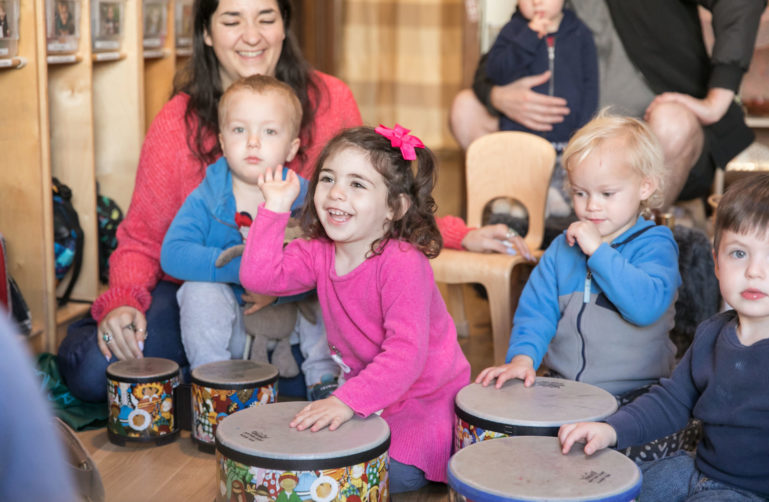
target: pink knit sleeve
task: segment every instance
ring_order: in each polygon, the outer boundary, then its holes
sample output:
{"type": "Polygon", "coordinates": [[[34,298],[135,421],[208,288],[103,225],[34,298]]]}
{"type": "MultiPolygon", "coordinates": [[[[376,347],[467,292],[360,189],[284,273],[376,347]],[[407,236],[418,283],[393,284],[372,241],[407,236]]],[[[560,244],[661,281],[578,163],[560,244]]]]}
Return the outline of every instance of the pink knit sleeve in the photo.
{"type": "Polygon", "coordinates": [[[177,211],[189,193],[201,181],[205,168],[192,154],[187,146],[184,118],[187,100],[187,95],[178,95],[165,105],[153,122],[145,138],[140,156],[133,195],[124,220],[117,229],[118,247],[110,257],[110,288],[95,301],[92,307],[92,314],[97,321],[101,321],[109,312],[120,306],[131,306],[145,313],[150,306],[152,290],[163,276],[159,261],[161,245],[166,231],[177,211]]]}
{"type": "Polygon", "coordinates": [[[467,227],[462,219],[451,215],[446,216],[435,219],[443,240],[444,248],[462,250],[462,241],[465,237],[473,228],[467,227]]]}

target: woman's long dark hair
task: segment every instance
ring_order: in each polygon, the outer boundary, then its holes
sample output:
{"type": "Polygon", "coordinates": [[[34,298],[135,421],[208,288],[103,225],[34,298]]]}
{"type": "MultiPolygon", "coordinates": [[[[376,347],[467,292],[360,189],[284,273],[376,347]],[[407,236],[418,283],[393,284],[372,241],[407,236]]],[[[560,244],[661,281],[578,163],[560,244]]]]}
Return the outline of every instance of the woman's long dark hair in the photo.
{"type": "MultiPolygon", "coordinates": [[[[193,54],[183,70],[176,75],[174,82],[173,96],[182,91],[190,96],[185,115],[187,133],[187,142],[191,152],[205,165],[213,163],[221,153],[218,142],[206,149],[204,140],[208,132],[218,136],[217,103],[224,91],[219,73],[219,63],[213,49],[204,43],[204,33],[210,32],[212,16],[218,7],[219,0],[194,0],[193,54]]],[[[290,0],[276,0],[283,22],[286,34],[275,72],[275,77],[291,86],[299,98],[303,111],[301,130],[303,146],[312,142],[312,131],[310,125],[314,120],[315,110],[310,101],[311,93],[317,104],[319,97],[317,84],[312,77],[312,69],[303,56],[294,35],[289,31],[292,9],[290,0]]]]}

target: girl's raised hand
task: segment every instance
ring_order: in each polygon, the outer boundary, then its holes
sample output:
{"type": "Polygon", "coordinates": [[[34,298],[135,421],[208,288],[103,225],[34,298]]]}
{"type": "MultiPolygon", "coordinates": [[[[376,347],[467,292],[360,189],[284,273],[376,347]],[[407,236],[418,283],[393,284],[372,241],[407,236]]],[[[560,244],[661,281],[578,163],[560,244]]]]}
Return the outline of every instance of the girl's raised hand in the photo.
{"type": "Polygon", "coordinates": [[[265,198],[265,208],[274,212],[289,212],[292,204],[300,192],[300,185],[298,177],[294,171],[288,169],[285,181],[282,177],[283,166],[279,165],[274,168],[267,168],[264,173],[259,175],[257,179],[257,184],[262,191],[265,198]]]}
{"type": "Polygon", "coordinates": [[[290,423],[290,427],[294,427],[300,431],[309,428],[312,432],[316,432],[327,426],[331,432],[353,417],[353,410],[339,399],[332,395],[330,397],[310,403],[299,412],[290,423]]]}

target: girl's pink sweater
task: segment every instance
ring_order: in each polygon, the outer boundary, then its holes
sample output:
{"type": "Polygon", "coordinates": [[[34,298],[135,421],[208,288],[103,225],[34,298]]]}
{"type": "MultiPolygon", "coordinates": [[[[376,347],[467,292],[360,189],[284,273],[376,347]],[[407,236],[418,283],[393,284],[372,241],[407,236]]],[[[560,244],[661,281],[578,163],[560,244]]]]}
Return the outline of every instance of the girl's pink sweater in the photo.
{"type": "Polygon", "coordinates": [[[430,480],[446,481],[446,465],[452,450],[453,402],[456,392],[469,383],[470,367],[457,341],[456,329],[436,286],[428,259],[411,245],[401,241],[389,241],[382,254],[367,259],[354,270],[340,277],[335,273],[334,244],[326,240],[295,240],[284,249],[282,244],[288,213],[273,213],[262,206],[249,233],[240,271],[241,282],[247,289],[266,294],[292,294],[317,288],[332,353],[338,353],[351,371],[345,375],[347,381],[333,393],[363,418],[380,410],[391,429],[390,456],[400,462],[420,467],[430,480]]]}
{"type": "MultiPolygon", "coordinates": [[[[112,310],[120,306],[131,306],[145,313],[151,302],[150,293],[160,279],[175,280],[161,271],[159,256],[163,239],[172,220],[188,195],[203,180],[206,165],[198,160],[188,148],[184,115],[189,97],[185,94],[177,94],[166,104],[153,121],[145,139],[140,156],[133,196],[125,218],[117,232],[119,245],[110,258],[110,288],[95,301],[92,307],[92,315],[99,322],[112,310]]],[[[311,176],[317,158],[325,144],[342,129],[360,125],[362,121],[355,99],[347,86],[340,80],[319,72],[314,72],[321,91],[313,126],[313,142],[305,146],[306,158],[298,158],[287,165],[304,177],[311,176]]],[[[212,146],[217,138],[210,133],[206,140],[206,147],[212,146]]]]}

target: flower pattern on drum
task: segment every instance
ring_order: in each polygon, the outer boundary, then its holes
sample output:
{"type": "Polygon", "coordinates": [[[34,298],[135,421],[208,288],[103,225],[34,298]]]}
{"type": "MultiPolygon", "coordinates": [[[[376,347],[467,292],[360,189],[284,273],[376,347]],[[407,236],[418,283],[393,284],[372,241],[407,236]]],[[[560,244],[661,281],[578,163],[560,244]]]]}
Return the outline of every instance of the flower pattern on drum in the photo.
{"type": "Polygon", "coordinates": [[[156,382],[140,383],[120,382],[116,380],[108,379],[108,400],[109,406],[108,429],[112,433],[125,438],[140,439],[152,439],[167,435],[175,431],[178,427],[174,422],[174,410],[173,391],[179,384],[178,375],[169,379],[156,382]]]}
{"type": "Polygon", "coordinates": [[[227,416],[237,411],[257,405],[275,403],[277,399],[277,387],[274,383],[257,387],[237,390],[233,389],[220,389],[202,386],[197,384],[192,385],[192,405],[193,415],[192,420],[193,428],[192,433],[195,439],[213,445],[218,422],[227,416]]]}
{"type": "Polygon", "coordinates": [[[460,418],[455,416],[454,452],[458,451],[463,448],[478,442],[492,439],[508,437],[508,435],[498,432],[490,430],[486,430],[471,424],[460,418]]]}
{"type": "Polygon", "coordinates": [[[226,457],[217,450],[217,480],[219,488],[219,501],[270,502],[295,502],[304,501],[327,502],[333,501],[342,502],[385,502],[389,500],[388,480],[389,464],[389,456],[386,452],[369,461],[345,467],[307,471],[283,471],[248,466],[226,457]]]}

